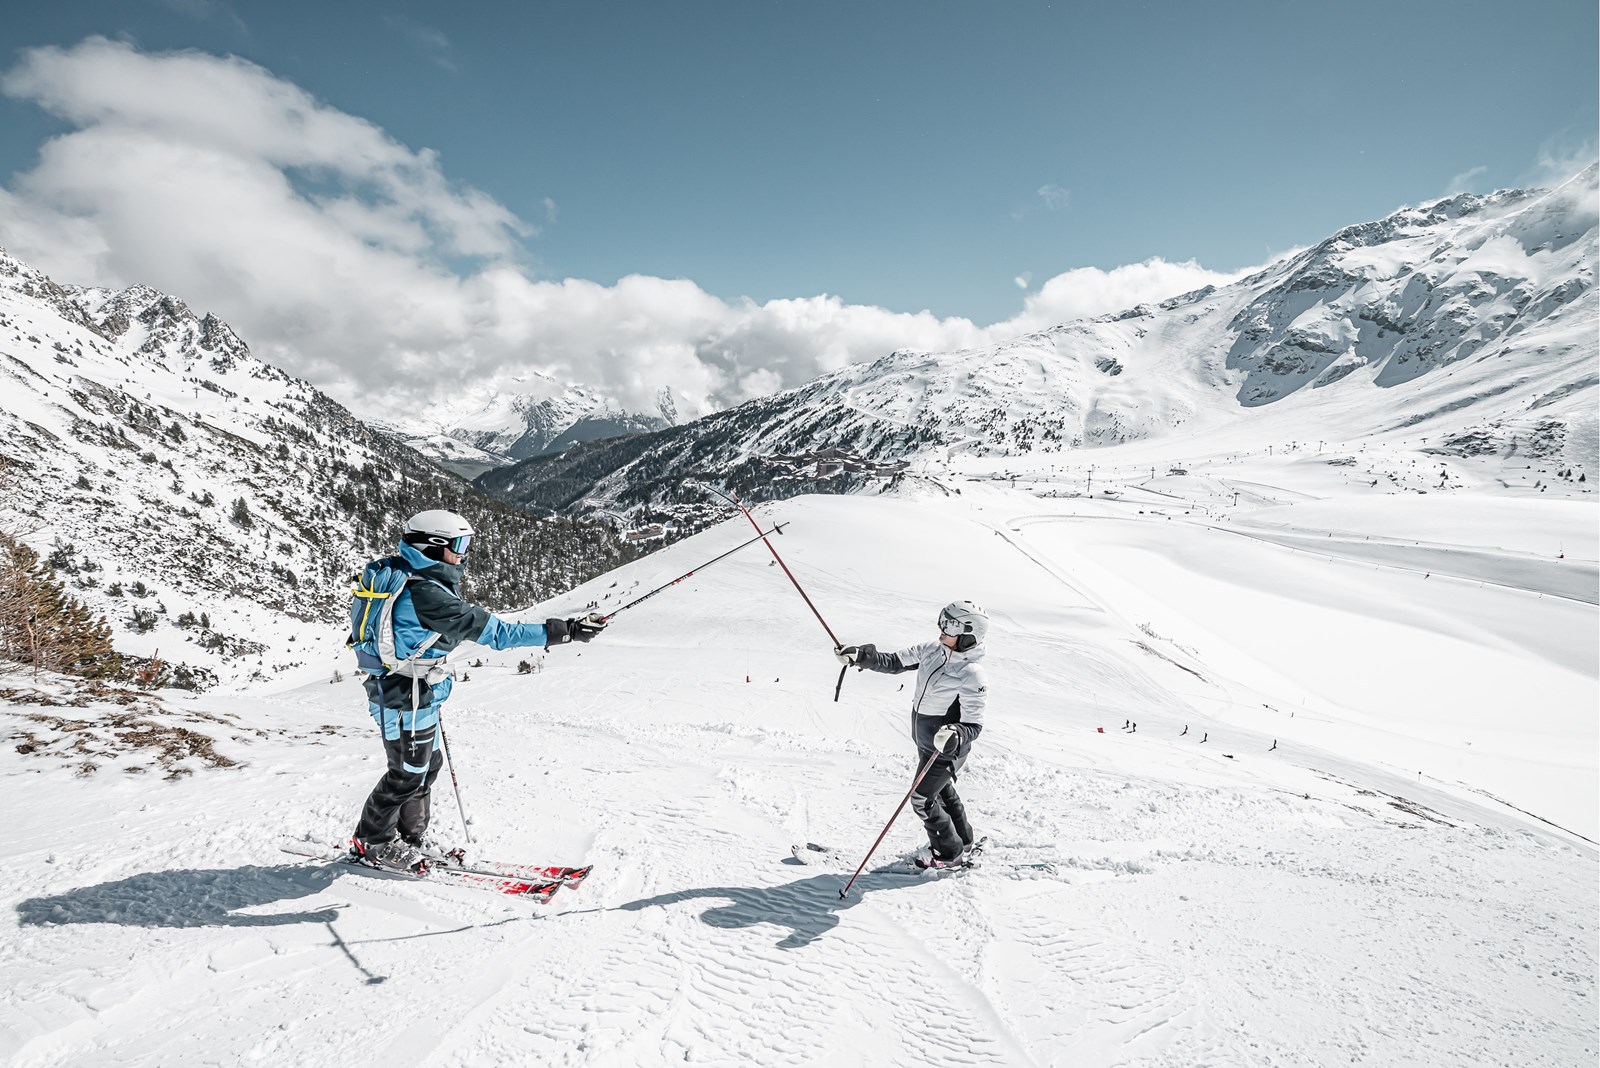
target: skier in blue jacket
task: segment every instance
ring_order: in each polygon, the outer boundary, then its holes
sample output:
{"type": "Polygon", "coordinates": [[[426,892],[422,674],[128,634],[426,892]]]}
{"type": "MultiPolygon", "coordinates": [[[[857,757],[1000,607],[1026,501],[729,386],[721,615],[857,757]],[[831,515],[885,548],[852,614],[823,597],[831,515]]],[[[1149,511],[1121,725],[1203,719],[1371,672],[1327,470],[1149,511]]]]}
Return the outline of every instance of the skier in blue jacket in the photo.
{"type": "Polygon", "coordinates": [[[577,619],[548,619],[542,624],[508,622],[464,601],[459,594],[465,562],[474,534],[465,518],[445,510],[426,510],[407,521],[397,552],[414,573],[397,596],[392,615],[396,647],[420,650],[406,660],[405,670],[364,678],[370,713],[381,729],[388,768],[367,799],[351,842],[351,853],[372,865],[415,871],[425,865],[424,836],[429,823],[431,788],[443,764],[438,742],[440,708],[452,690],[452,674],[444,659],[455,647],[470,642],[496,649],[551,646],[572,641],[587,642],[602,631],[607,621],[595,614],[577,619]]]}
{"type": "Polygon", "coordinates": [[[971,601],[957,601],[946,606],[939,615],[940,638],[891,653],[880,652],[871,644],[842,648],[835,653],[841,663],[883,673],[918,672],[912,704],[912,737],[918,753],[917,769],[934,760],[910,800],[928,835],[929,844],[914,859],[921,868],[960,866],[964,852],[974,844],[974,835],[954,782],[983,726],[988,697],[986,673],[981,663],[988,626],[987,614],[971,601]]]}

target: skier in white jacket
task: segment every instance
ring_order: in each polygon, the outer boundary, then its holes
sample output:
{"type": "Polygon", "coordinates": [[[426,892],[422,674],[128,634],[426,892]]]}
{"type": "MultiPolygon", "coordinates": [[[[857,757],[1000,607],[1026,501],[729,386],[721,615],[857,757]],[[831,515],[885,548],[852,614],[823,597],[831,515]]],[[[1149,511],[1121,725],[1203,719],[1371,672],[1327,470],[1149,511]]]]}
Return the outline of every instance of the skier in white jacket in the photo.
{"type": "Polygon", "coordinates": [[[871,644],[841,648],[835,654],[842,663],[884,673],[918,672],[912,703],[912,736],[918,751],[918,770],[936,754],[940,754],[912,795],[912,805],[927,831],[930,846],[919,854],[916,862],[923,867],[960,866],[963,853],[972,846],[975,838],[954,782],[982,728],[987,700],[987,679],[982,663],[989,620],[985,612],[971,601],[957,601],[946,606],[939,615],[940,638],[891,653],[880,652],[871,644]]]}

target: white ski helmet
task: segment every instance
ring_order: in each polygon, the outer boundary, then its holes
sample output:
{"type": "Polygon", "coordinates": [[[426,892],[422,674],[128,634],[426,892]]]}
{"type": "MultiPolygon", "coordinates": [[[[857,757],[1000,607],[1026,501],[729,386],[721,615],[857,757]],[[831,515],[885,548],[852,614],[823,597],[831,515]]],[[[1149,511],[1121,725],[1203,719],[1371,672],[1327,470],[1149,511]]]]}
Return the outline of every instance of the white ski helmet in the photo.
{"type": "Polygon", "coordinates": [[[981,643],[986,637],[989,622],[986,611],[969,600],[951,602],[941,610],[938,621],[942,634],[957,637],[957,651],[969,649],[981,643]]]}
{"type": "Polygon", "coordinates": [[[442,559],[439,550],[446,548],[459,555],[466,555],[474,532],[467,520],[458,514],[443,509],[434,509],[417,513],[406,522],[403,541],[418,547],[424,554],[434,559],[442,559]]]}

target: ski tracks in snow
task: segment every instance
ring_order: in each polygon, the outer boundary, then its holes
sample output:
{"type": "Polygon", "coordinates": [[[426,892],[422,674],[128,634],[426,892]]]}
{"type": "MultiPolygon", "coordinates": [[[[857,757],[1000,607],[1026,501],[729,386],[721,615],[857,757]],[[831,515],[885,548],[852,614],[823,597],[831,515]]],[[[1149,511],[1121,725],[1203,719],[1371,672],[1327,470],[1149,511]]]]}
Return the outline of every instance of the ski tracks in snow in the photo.
{"type": "MultiPolygon", "coordinates": [[[[1537,1039],[1537,1030],[1572,1026],[1560,1006],[1533,1007],[1556,984],[1580,999],[1594,992],[1578,971],[1560,981],[1500,966],[1513,995],[1501,1005],[1474,989],[1473,973],[1498,954],[1553,961],[1576,953],[1543,916],[1518,916],[1527,889],[1503,884],[1484,894],[1479,840],[1502,835],[1462,821],[1406,820],[1403,799],[1371,798],[1305,771],[1305,798],[1277,783],[1208,778],[1186,784],[1064,762],[994,740],[963,776],[963,793],[991,841],[987,867],[940,878],[865,874],[850,902],[836,896],[848,872],[783,863],[791,840],[828,840],[854,860],[904,789],[902,761],[817,744],[800,735],[631,720],[594,722],[571,712],[542,730],[591,737],[612,732],[618,744],[590,751],[582,773],[601,786],[563,815],[596,831],[591,855],[603,872],[580,895],[560,896],[530,950],[558,964],[518,968],[488,1000],[469,1008],[436,1056],[448,1065],[535,1058],[546,1064],[679,1063],[982,1065],[1218,1065],[1406,1060],[1425,1030],[1448,1059],[1466,1057],[1485,1034],[1510,1035],[1503,1047],[1539,1063],[1539,1046],[1573,1049],[1581,1035],[1537,1039]],[[1322,948],[1350,939],[1352,952],[1326,957],[1299,944],[1303,933],[1322,948]],[[605,783],[623,783],[636,808],[620,812],[605,783]],[[1511,910],[1509,926],[1489,918],[1511,910]]],[[[1571,868],[1529,836],[1504,836],[1503,847],[1533,853],[1535,882],[1571,868]]],[[[909,818],[895,827],[871,868],[915,845],[920,831],[909,818]]]]}
{"type": "MultiPolygon", "coordinates": [[[[211,783],[205,839],[187,846],[190,871],[161,871],[153,860],[76,859],[64,874],[27,862],[18,941],[0,945],[0,964],[20,981],[0,1004],[18,1065],[197,1062],[411,1065],[551,1064],[1174,1065],[1417,1063],[1423,1037],[1439,1063],[1466,1063],[1492,1035],[1499,1058],[1546,1065],[1586,1043],[1572,1006],[1593,1003],[1593,922],[1573,909],[1593,892],[1568,849],[1529,835],[1425,818],[1379,794],[1311,773],[1319,796],[1295,795],[1276,783],[1180,782],[1064,762],[1054,747],[1024,750],[994,738],[962,777],[962,793],[990,842],[986,868],[935,878],[867,874],[849,901],[837,897],[847,873],[783,862],[791,840],[828,840],[852,859],[903,792],[909,760],[809,736],[591,716],[576,702],[536,721],[488,711],[452,723],[481,835],[511,855],[595,861],[597,875],[543,907],[466,890],[311,865],[238,866],[259,831],[258,798],[280,781],[270,765],[211,783]],[[532,784],[517,803],[491,805],[478,783],[532,784]]],[[[350,762],[302,765],[298,780],[310,795],[337,797],[350,762]]],[[[874,865],[914,847],[921,831],[909,818],[894,828],[874,865]]],[[[123,832],[139,838],[172,814],[135,815],[123,832]]],[[[348,813],[332,801],[311,817],[332,826],[348,813]]]]}
{"type": "MultiPolygon", "coordinates": [[[[868,1049],[873,1063],[911,1066],[1050,1063],[1031,1054],[990,999],[978,967],[984,925],[970,892],[956,883],[868,876],[859,895],[840,900],[843,874],[783,863],[783,816],[808,803],[795,781],[819,770],[809,754],[718,734],[725,750],[706,760],[700,732],[612,724],[629,742],[591,755],[589,772],[601,778],[649,776],[661,785],[653,803],[633,812],[609,812],[603,796],[583,805],[582,818],[598,828],[591,856],[601,867],[580,894],[557,894],[550,924],[541,924],[527,951],[561,963],[554,967],[486,965],[484,985],[501,987],[484,1001],[465,993],[450,997],[453,1039],[435,1050],[440,1064],[533,1059],[550,1064],[672,1063],[767,1064],[851,1063],[868,1049]],[[952,926],[940,920],[944,906],[959,910],[962,922],[952,926]]],[[[591,734],[603,727],[572,722],[555,729],[591,734]]]]}
{"type": "MultiPolygon", "coordinates": [[[[559,650],[533,678],[513,674],[514,654],[473,673],[449,709],[452,751],[483,855],[543,862],[593,861],[596,875],[546,906],[333,867],[284,863],[268,840],[277,831],[336,841],[381,767],[374,737],[353,730],[314,748],[280,735],[256,745],[250,766],[172,784],[108,781],[87,792],[60,774],[31,791],[11,850],[13,924],[0,940],[0,1037],[18,1068],[66,1064],[633,1065],[1182,1066],[1593,1062],[1595,977],[1592,853],[1476,818],[1365,773],[1342,779],[1277,761],[1228,761],[1213,745],[1157,743],[1155,703],[1178,693],[1126,659],[1124,618],[1075,602],[1028,646],[1015,639],[1009,696],[960,781],[977,830],[990,836],[985,868],[933,878],[868,873],[848,901],[838,891],[910,782],[903,695],[889,679],[830,703],[835,667],[822,650],[794,654],[800,624],[763,645],[739,613],[754,595],[737,591],[671,627],[694,632],[704,649],[640,624],[583,650],[559,650]],[[1085,714],[1141,705],[1152,714],[1138,735],[1095,734],[1085,714]],[[790,842],[826,841],[849,859],[845,872],[784,862],[790,842]],[[749,631],[752,657],[785,664],[753,683],[714,641],[749,631]],[[50,851],[79,832],[90,834],[83,849],[50,851]]],[[[359,693],[323,685],[254,708],[270,723],[343,723],[359,717],[359,693]]],[[[922,830],[908,811],[891,830],[871,868],[920,844],[922,830]]],[[[446,779],[435,796],[440,831],[457,831],[446,779]]],[[[1016,559],[1017,573],[1036,582],[1040,561],[1016,559]]],[[[0,773],[17,774],[19,756],[0,752],[0,773]]]]}

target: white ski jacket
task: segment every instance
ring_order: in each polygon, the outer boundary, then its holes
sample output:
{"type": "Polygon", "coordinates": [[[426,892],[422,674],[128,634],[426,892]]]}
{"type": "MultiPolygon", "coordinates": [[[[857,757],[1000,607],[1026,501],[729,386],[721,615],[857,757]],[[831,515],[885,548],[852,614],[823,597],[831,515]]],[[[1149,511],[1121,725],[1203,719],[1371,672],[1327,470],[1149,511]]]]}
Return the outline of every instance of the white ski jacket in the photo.
{"type": "Polygon", "coordinates": [[[965,652],[953,651],[937,641],[929,641],[889,654],[900,661],[903,670],[917,669],[917,679],[912,701],[912,712],[920,716],[932,716],[943,720],[954,710],[959,717],[953,721],[982,726],[987,702],[987,675],[981,662],[987,650],[981,644],[965,652]]]}
{"type": "Polygon", "coordinates": [[[872,646],[861,646],[857,666],[883,673],[900,673],[916,669],[917,677],[912,696],[912,736],[920,753],[933,753],[933,736],[941,725],[955,725],[962,742],[953,759],[963,762],[972,742],[982,730],[988,697],[987,675],[981,662],[987,650],[982,644],[964,652],[956,652],[935,640],[890,653],[881,653],[872,646]]]}

